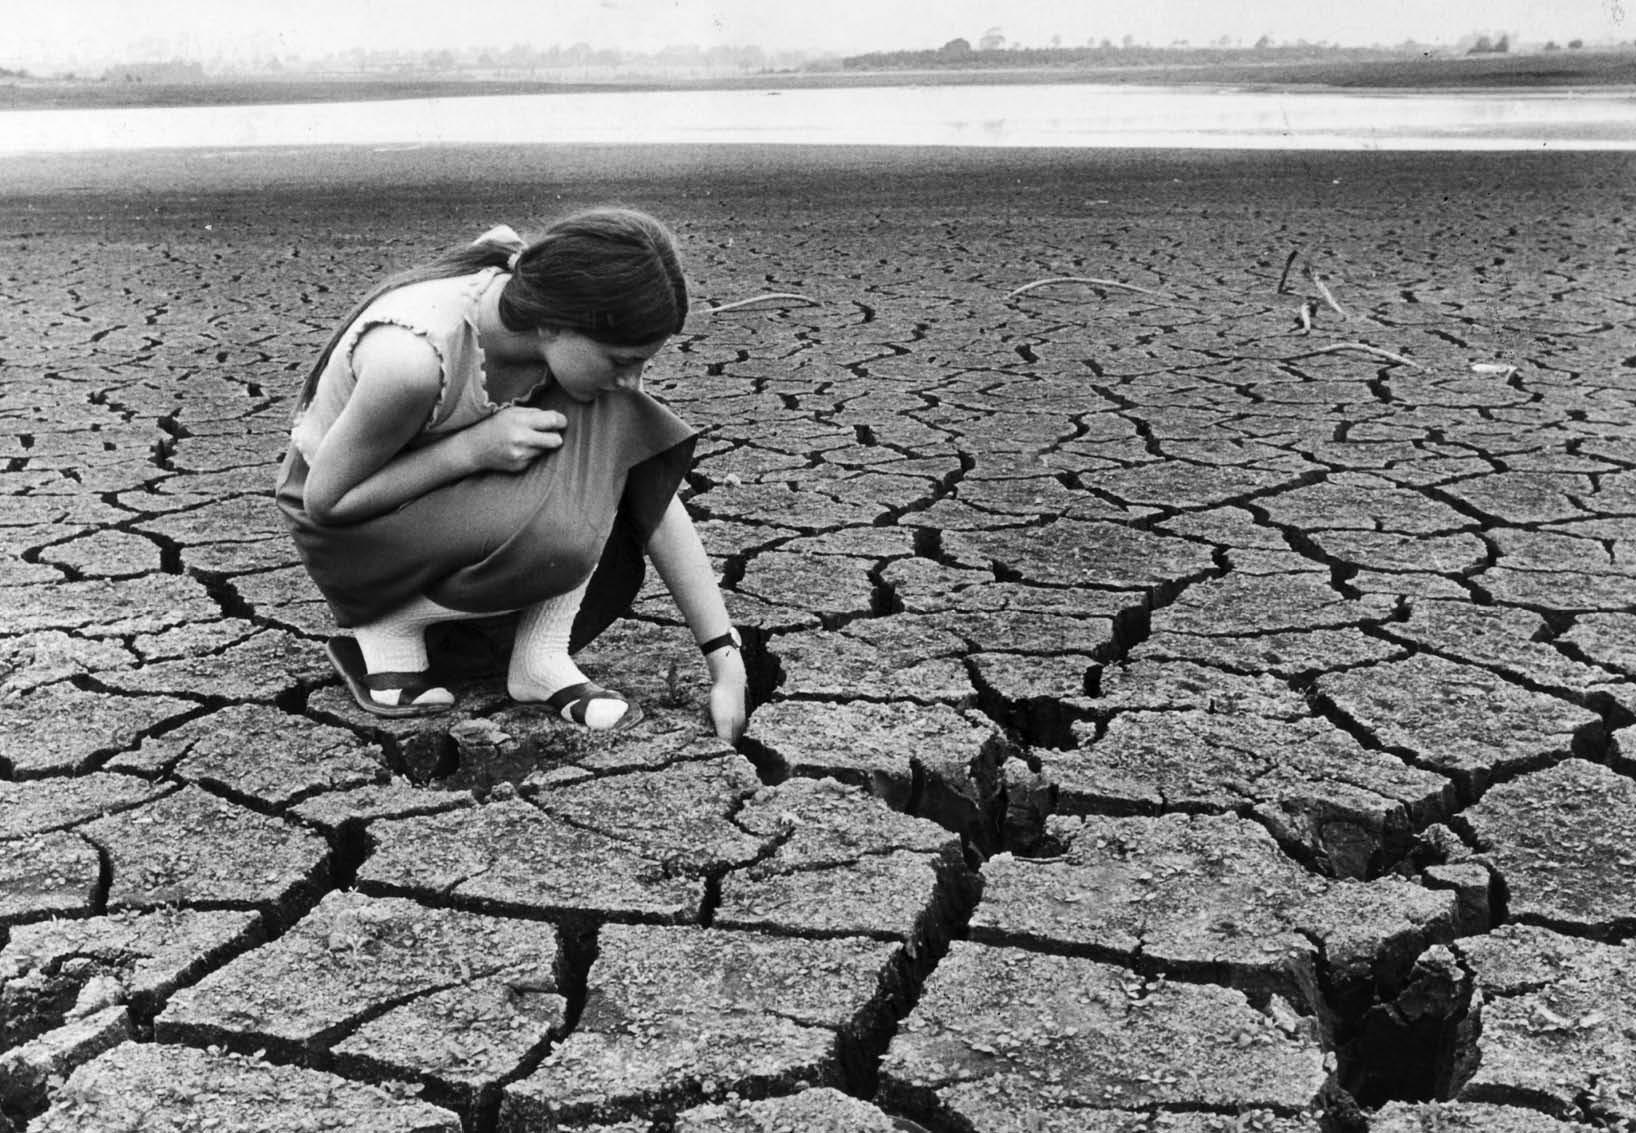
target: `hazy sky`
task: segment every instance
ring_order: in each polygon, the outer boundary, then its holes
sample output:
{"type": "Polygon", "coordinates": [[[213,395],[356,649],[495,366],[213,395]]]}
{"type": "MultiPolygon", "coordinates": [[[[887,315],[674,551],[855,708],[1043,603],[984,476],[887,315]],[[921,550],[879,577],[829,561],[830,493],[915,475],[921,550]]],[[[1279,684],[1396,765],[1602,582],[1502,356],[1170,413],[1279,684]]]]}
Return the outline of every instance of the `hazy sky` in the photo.
{"type": "Polygon", "coordinates": [[[1341,43],[1451,42],[1467,34],[1508,32],[1520,41],[1636,39],[1622,0],[178,0],[0,0],[0,66],[46,67],[116,57],[133,60],[178,56],[316,56],[361,46],[383,49],[572,44],[650,52],[671,44],[738,45],[848,53],[882,49],[935,47],[958,35],[975,42],[991,27],[1024,46],[1045,46],[1057,35],[1065,45],[1130,35],[1139,41],[1205,43],[1225,35],[1251,42],[1265,33],[1280,41],[1307,40],[1341,43]]]}

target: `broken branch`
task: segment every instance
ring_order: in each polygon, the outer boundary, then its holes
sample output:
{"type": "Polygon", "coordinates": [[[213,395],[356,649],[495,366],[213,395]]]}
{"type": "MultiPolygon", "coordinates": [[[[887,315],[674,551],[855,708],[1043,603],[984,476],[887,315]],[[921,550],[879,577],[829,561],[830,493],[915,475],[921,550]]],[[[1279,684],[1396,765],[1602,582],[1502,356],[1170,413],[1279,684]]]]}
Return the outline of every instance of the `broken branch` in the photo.
{"type": "Polygon", "coordinates": [[[1089,277],[1053,277],[1035,281],[1017,288],[1006,294],[1004,298],[1008,299],[1038,288],[1056,284],[1075,283],[1101,287],[1109,287],[1147,294],[1163,298],[1163,293],[1139,286],[1111,280],[1089,277]]]}
{"type": "Polygon", "coordinates": [[[1277,288],[1277,294],[1284,294],[1287,289],[1287,283],[1291,269],[1300,255],[1300,249],[1296,248],[1290,252],[1286,260],[1277,288]]]}
{"type": "Polygon", "coordinates": [[[809,305],[821,305],[818,301],[797,293],[768,293],[709,308],[710,313],[718,313],[742,308],[755,304],[767,302],[775,302],[786,303],[797,302],[809,305]]]}
{"type": "Polygon", "coordinates": [[[1338,303],[1316,271],[1308,265],[1306,272],[1308,278],[1318,290],[1325,301],[1333,310],[1343,318],[1348,318],[1347,312],[1338,303]]]}
{"type": "Polygon", "coordinates": [[[1307,354],[1317,354],[1334,353],[1347,350],[1359,351],[1416,369],[1425,369],[1422,365],[1406,357],[1360,342],[1347,342],[1330,345],[1310,351],[1307,354]]]}
{"type": "Polygon", "coordinates": [[[1304,335],[1310,333],[1313,326],[1313,317],[1316,311],[1316,303],[1309,298],[1304,300],[1297,309],[1296,318],[1300,333],[1304,335]]]}

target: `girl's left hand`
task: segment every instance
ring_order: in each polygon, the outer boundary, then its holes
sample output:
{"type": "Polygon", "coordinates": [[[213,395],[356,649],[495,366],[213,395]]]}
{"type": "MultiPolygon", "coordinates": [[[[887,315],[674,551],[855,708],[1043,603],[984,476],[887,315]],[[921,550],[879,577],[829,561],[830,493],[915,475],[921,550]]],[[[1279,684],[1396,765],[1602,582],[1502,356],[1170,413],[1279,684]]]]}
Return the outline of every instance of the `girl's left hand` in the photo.
{"type": "Polygon", "coordinates": [[[736,648],[724,648],[706,657],[712,681],[709,702],[709,714],[717,736],[735,744],[742,736],[747,726],[747,675],[740,651],[736,648]]]}

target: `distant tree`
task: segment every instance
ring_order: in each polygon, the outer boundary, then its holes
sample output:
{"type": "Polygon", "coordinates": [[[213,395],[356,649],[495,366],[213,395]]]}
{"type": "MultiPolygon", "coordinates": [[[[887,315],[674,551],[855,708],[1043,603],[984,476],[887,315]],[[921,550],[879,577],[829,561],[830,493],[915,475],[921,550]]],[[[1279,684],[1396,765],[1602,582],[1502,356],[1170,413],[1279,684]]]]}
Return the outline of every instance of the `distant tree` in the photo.
{"type": "Polygon", "coordinates": [[[1543,51],[1548,52],[1557,52],[1561,50],[1560,46],[1553,40],[1545,43],[1543,47],[1543,51]]]}
{"type": "Polygon", "coordinates": [[[1569,50],[1578,50],[1583,48],[1583,39],[1576,38],[1569,41],[1568,46],[1569,50]]]}
{"type": "Polygon", "coordinates": [[[1264,34],[1254,43],[1254,49],[1258,51],[1266,50],[1273,46],[1273,41],[1270,35],[1264,34]]]}
{"type": "Polygon", "coordinates": [[[1479,35],[1474,45],[1469,49],[1468,54],[1499,53],[1507,53],[1510,49],[1509,33],[1501,33],[1498,38],[1494,39],[1487,35],[1479,35]]]}
{"type": "Polygon", "coordinates": [[[984,32],[979,41],[979,50],[986,51],[1002,50],[1007,42],[999,27],[991,27],[984,32]]]}
{"type": "Polygon", "coordinates": [[[1122,47],[1128,49],[1134,46],[1135,40],[1133,35],[1128,33],[1122,37],[1121,43],[1122,47]]]}
{"type": "Polygon", "coordinates": [[[1062,36],[1059,34],[1052,34],[1050,41],[1050,46],[1053,48],[1060,48],[1062,45],[1062,36]]]}
{"type": "Polygon", "coordinates": [[[948,59],[962,59],[971,55],[972,49],[970,42],[963,38],[955,38],[944,44],[938,51],[939,56],[948,59]]]}

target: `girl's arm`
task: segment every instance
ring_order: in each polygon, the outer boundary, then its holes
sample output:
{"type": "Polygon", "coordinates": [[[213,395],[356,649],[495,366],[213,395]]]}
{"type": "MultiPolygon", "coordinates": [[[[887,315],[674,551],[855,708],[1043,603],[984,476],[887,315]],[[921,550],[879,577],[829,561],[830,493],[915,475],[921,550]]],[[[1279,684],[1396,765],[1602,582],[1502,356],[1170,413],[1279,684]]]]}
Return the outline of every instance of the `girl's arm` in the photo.
{"type": "MultiPolygon", "coordinates": [[[[674,497],[645,547],[694,636],[701,644],[733,630],[712,566],[683,503],[674,497]]],[[[747,676],[741,652],[736,646],[722,646],[705,657],[712,681],[709,711],[718,736],[736,743],[747,724],[747,676]]]]}
{"type": "Polygon", "coordinates": [[[345,406],[315,451],[305,489],[305,509],[317,524],[349,524],[381,515],[441,485],[483,470],[519,471],[544,452],[561,445],[562,414],[513,406],[465,429],[412,449],[406,447],[421,432],[441,392],[441,365],[433,348],[416,334],[398,326],[384,325],[371,328],[359,339],[352,360],[357,383],[345,406]]]}

